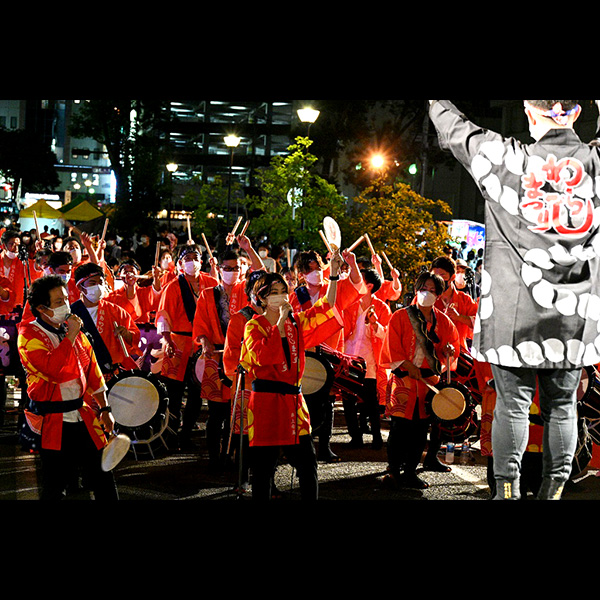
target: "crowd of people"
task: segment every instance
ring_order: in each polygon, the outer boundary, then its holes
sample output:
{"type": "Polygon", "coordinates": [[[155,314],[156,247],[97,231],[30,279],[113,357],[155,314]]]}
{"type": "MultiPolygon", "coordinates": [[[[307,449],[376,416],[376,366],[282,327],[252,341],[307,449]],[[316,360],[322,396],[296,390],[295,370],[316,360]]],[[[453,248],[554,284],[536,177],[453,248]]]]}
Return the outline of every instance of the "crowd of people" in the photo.
{"type": "MultiPolygon", "coordinates": [[[[56,455],[83,454],[96,475],[103,445],[97,435],[99,423],[107,441],[120,427],[111,416],[107,393],[112,376],[126,369],[140,369],[140,327],[149,325],[156,331],[161,347],[154,355],[152,369],[167,390],[172,449],[190,449],[203,405],[207,407],[206,446],[210,468],[217,472],[241,457],[244,490],[251,489],[253,498],[271,498],[277,494],[273,476],[282,453],[297,469],[303,498],[318,498],[317,461],[340,462],[331,447],[334,405],[341,402],[352,448],[362,447],[370,434],[374,450],[386,452],[380,419],[405,420],[397,409],[404,391],[390,382],[403,380],[393,373],[401,362],[396,345],[388,342],[388,331],[396,331],[395,314],[402,308],[403,290],[397,268],[384,275],[381,256],[336,249],[333,254],[316,249],[296,253],[274,252],[263,239],[254,245],[246,235],[228,235],[224,248],[207,247],[162,228],[155,236],[143,233],[128,241],[106,230],[104,239],[76,230],[61,235],[57,230],[20,231],[16,223],[1,234],[4,277],[0,282],[3,318],[18,315],[19,353],[24,370],[22,380],[26,448],[39,452],[48,477],[43,497],[61,497],[74,474],[59,479],[56,455]],[[342,370],[339,381],[320,381],[319,390],[302,393],[303,373],[308,368],[306,356],[342,370]],[[48,400],[60,400],[69,411],[47,413],[48,400]],[[82,331],[75,346],[64,332],[82,331]],[[356,373],[351,375],[341,367],[354,360],[356,373]],[[75,408],[65,402],[80,399],[82,406],[75,408]],[[71,345],[80,353],[64,357],[71,345]],[[298,416],[292,423],[287,411],[293,410],[298,416]],[[85,438],[86,454],[77,445],[85,438]],[[42,435],[31,445],[36,430],[42,435]],[[69,380],[78,371],[77,383],[69,380]]],[[[445,281],[437,302],[438,310],[469,322],[461,324],[465,349],[477,304],[474,276],[457,280],[458,273],[475,273],[458,259],[442,256],[445,281]]],[[[417,453],[425,440],[421,439],[399,455],[391,441],[390,464],[402,464],[411,477],[389,470],[398,485],[423,486],[403,453],[417,453]]],[[[118,496],[111,473],[85,479],[103,485],[94,492],[101,498],[118,496]]],[[[426,468],[447,468],[431,452],[426,468]]],[[[405,356],[423,369],[423,357],[405,356]]],[[[421,394],[421,412],[425,415],[425,394],[421,394]]],[[[429,284],[438,277],[432,269],[429,284]]],[[[443,340],[458,346],[457,339],[443,340]]],[[[430,381],[439,382],[439,371],[430,381]]]]}
{"type": "MultiPolygon", "coordinates": [[[[536,306],[525,311],[506,296],[508,280],[519,290],[522,259],[507,260],[506,249],[523,245],[506,241],[501,256],[491,252],[496,301],[491,305],[488,251],[486,246],[486,271],[482,270],[483,253],[452,247],[424,267],[411,290],[403,290],[397,268],[384,275],[381,257],[370,251],[366,256],[336,246],[270,255],[268,243],[231,232],[218,249],[161,228],[156,238],[146,231],[127,241],[108,231],[103,239],[77,230],[29,232],[7,227],[1,238],[0,310],[5,316],[19,312],[18,349],[23,371],[23,447],[41,454],[43,499],[61,498],[80,468],[97,499],[119,498],[113,475],[101,465],[104,448],[120,428],[112,413],[109,389],[113,378],[140,365],[140,327],[152,324],[160,341],[149,368],[167,392],[171,448],[188,448],[205,402],[207,407],[206,446],[210,468],[218,472],[233,462],[239,467],[238,493],[251,490],[253,500],[267,501],[277,496],[275,473],[282,458],[296,469],[302,500],[313,501],[319,498],[318,462],[341,462],[331,446],[335,402],[341,402],[352,449],[363,446],[368,435],[373,449],[385,453],[389,467],[381,482],[389,487],[428,488],[419,468],[446,473],[452,468],[438,458],[443,439],[480,435],[482,455],[489,457],[489,484],[494,498],[521,499],[524,495],[519,473],[525,449],[544,456],[534,493],[540,498],[560,498],[575,452],[573,440],[576,391],[582,366],[558,358],[557,332],[547,344],[547,364],[535,355],[536,341],[522,341],[520,323],[530,336],[539,324],[544,340],[560,326],[536,306]],[[467,391],[457,415],[447,415],[456,405],[444,382],[450,373],[467,391]],[[531,441],[530,411],[539,411],[545,423],[542,444],[531,441]],[[389,437],[384,444],[380,419],[389,419],[389,437]],[[475,423],[475,404],[481,404],[481,423],[475,423]],[[516,358],[518,354],[530,366],[526,370],[516,358]],[[556,436],[568,444],[558,450],[556,436]],[[492,313],[501,320],[491,329],[492,313]],[[518,423],[520,439],[510,433],[518,423]],[[494,341],[481,339],[481,329],[494,341]]],[[[431,101],[431,116],[441,140],[468,168],[475,163],[461,141],[481,136],[480,164],[493,143],[511,145],[495,134],[476,128],[447,101],[431,101]]],[[[534,135],[572,136],[572,110],[544,109],[527,104],[528,119],[545,123],[534,135]]],[[[487,199],[493,210],[493,241],[525,233],[511,222],[517,213],[506,191],[502,198],[487,199]]],[[[505,188],[528,181],[514,178],[514,161],[494,175],[507,181],[505,188]]],[[[528,227],[528,247],[537,248],[539,234],[528,227]]],[[[600,170],[594,149],[586,167],[600,170]]],[[[560,230],[576,225],[558,223],[558,215],[552,225],[560,230]]],[[[565,154],[557,140],[555,153],[565,154]]]]}

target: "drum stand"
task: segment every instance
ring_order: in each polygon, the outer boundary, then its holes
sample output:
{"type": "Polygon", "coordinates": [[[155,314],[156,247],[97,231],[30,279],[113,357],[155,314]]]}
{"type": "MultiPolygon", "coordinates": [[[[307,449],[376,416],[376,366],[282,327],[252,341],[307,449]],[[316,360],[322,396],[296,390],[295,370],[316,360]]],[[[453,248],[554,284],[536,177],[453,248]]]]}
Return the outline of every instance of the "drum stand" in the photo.
{"type": "Polygon", "coordinates": [[[227,451],[227,455],[229,452],[235,421],[236,407],[239,399],[240,404],[239,443],[238,470],[238,475],[237,498],[241,498],[243,494],[242,488],[243,480],[243,442],[244,438],[243,434],[244,422],[244,402],[245,376],[246,372],[242,366],[238,365],[237,370],[238,374],[238,378],[231,417],[229,437],[227,451]]]}

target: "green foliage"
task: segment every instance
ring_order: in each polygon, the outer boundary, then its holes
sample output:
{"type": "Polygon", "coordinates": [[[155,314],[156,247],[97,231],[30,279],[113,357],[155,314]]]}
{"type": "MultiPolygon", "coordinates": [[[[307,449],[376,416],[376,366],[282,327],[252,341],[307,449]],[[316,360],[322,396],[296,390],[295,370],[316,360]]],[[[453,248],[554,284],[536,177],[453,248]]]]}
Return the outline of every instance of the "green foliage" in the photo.
{"type": "MultiPolygon", "coordinates": [[[[416,278],[423,267],[427,267],[434,258],[442,254],[444,246],[449,238],[447,224],[442,221],[451,218],[451,209],[445,202],[432,200],[419,195],[406,184],[397,182],[390,184],[380,181],[365,189],[354,200],[356,204],[351,220],[353,239],[348,245],[364,233],[368,234],[377,253],[384,251],[391,263],[400,272],[403,288],[407,291],[411,290],[416,278]]],[[[370,254],[363,245],[356,249],[357,254],[370,254]]]]}
{"type": "Polygon", "coordinates": [[[244,201],[251,220],[249,232],[255,240],[264,235],[272,244],[279,245],[287,243],[294,248],[311,248],[325,252],[324,244],[319,234],[324,217],[329,216],[335,219],[341,226],[346,217],[346,199],[340,195],[336,188],[314,172],[317,158],[308,151],[312,140],[298,136],[295,141],[288,149],[289,155],[274,157],[268,167],[258,172],[257,177],[260,194],[246,197],[244,201]]]}

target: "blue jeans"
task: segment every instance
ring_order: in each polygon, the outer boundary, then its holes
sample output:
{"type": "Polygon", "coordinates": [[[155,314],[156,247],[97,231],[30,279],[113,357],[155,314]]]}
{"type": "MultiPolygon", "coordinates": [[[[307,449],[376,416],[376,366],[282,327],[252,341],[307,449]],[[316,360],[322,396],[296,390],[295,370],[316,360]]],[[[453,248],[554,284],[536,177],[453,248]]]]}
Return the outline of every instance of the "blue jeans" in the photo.
{"type": "Polygon", "coordinates": [[[522,455],[527,447],[529,427],[529,411],[538,385],[541,418],[544,424],[542,477],[564,484],[569,478],[577,445],[577,390],[581,375],[581,369],[542,369],[512,368],[491,365],[497,396],[492,427],[492,447],[495,479],[519,480],[522,455]]]}

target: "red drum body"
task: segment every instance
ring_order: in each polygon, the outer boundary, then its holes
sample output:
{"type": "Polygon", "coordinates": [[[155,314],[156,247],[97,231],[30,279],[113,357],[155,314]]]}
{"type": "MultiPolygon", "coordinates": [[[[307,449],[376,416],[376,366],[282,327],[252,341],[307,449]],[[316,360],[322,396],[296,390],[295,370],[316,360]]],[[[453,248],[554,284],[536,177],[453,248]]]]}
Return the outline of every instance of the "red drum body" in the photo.
{"type": "Polygon", "coordinates": [[[475,362],[472,356],[467,352],[461,352],[458,358],[458,362],[456,370],[453,373],[453,379],[457,382],[465,386],[469,391],[473,400],[481,405],[482,399],[482,395],[475,367],[475,362]]]}
{"type": "Polygon", "coordinates": [[[582,371],[580,383],[577,394],[578,398],[578,405],[579,415],[591,420],[600,419],[600,374],[596,368],[592,367],[584,367],[582,371]]]}
{"type": "Polygon", "coordinates": [[[478,431],[478,421],[476,411],[476,404],[466,386],[459,383],[441,382],[435,386],[439,393],[431,391],[428,393],[425,401],[429,412],[438,426],[442,439],[449,441],[461,441],[470,437],[478,431]]]}
{"type": "Polygon", "coordinates": [[[302,392],[305,397],[317,393],[329,393],[333,390],[343,395],[347,394],[357,396],[361,393],[366,373],[366,363],[363,357],[349,355],[335,350],[326,345],[321,345],[314,351],[306,352],[304,373],[302,379],[302,392]]]}

